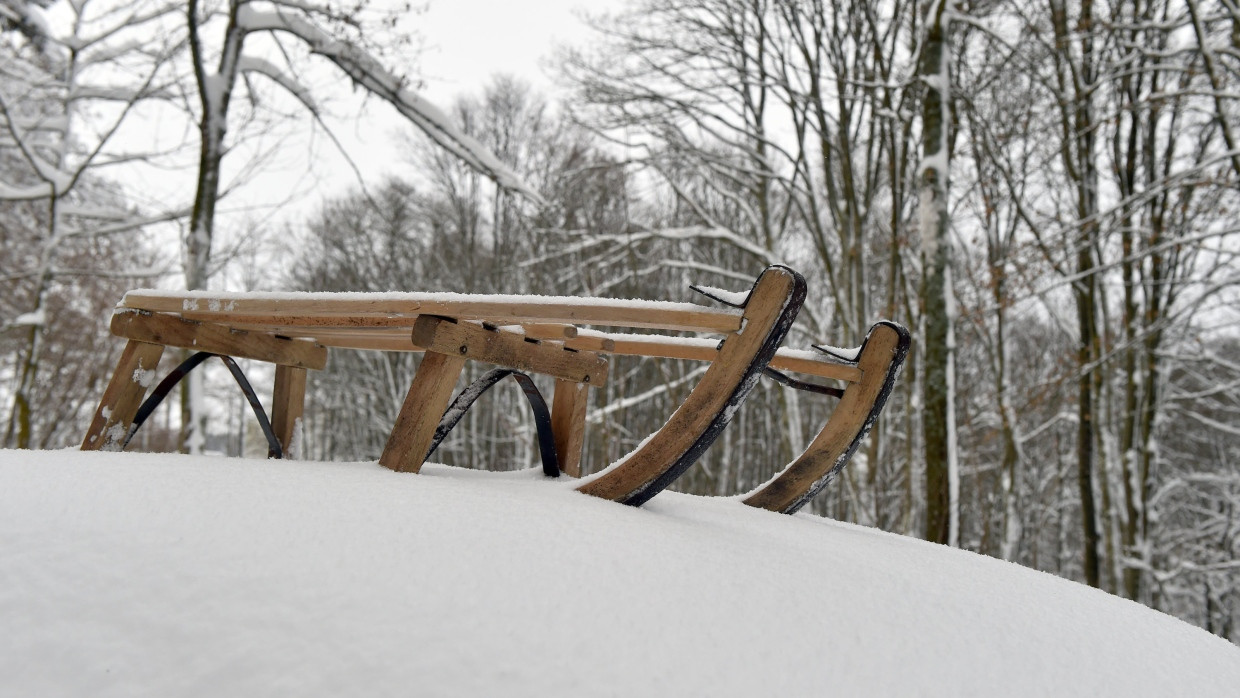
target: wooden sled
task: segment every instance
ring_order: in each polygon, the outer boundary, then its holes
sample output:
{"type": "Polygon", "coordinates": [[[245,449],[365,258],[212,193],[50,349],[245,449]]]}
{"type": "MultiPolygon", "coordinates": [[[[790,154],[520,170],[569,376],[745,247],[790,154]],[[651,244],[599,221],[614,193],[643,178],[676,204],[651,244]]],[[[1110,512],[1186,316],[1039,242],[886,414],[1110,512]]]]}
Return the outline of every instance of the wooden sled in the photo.
{"type": "Polygon", "coordinates": [[[179,347],[223,356],[264,360],[277,365],[271,430],[283,451],[288,449],[303,408],[306,370],[325,367],[328,347],[390,351],[422,351],[426,354],[412,382],[379,463],[398,471],[417,472],[434,444],[453,389],[466,360],[483,361],[519,371],[553,376],[557,381],[551,416],[554,446],[560,467],[571,473],[579,469],[588,388],[602,385],[608,376],[605,355],[617,349],[614,340],[577,330],[578,325],[687,331],[723,335],[724,339],[704,340],[713,364],[663,428],[627,456],[580,484],[582,492],[635,505],[648,500],[686,470],[715,439],[777,351],[803,301],[806,283],[795,271],[779,266],[765,270],[740,308],[714,309],[690,303],[494,295],[323,293],[254,294],[138,291],[127,293],[112,321],[112,332],[129,340],[82,444],[84,450],[121,447],[133,433],[135,417],[154,378],[153,371],[166,347],[179,347]]]}
{"type": "MultiPolygon", "coordinates": [[[[535,410],[545,473],[579,475],[588,388],[601,386],[607,378],[607,354],[706,360],[712,363],[699,383],[662,428],[632,452],[579,484],[584,493],[635,505],[647,501],[681,475],[716,438],[763,372],[788,382],[778,371],[793,371],[844,381],[842,408],[800,459],[791,465],[763,498],[747,498],[747,503],[791,512],[825,484],[813,465],[829,461],[837,473],[880,410],[900,361],[891,363],[877,392],[870,387],[880,348],[891,342],[868,339],[857,362],[779,348],[805,296],[805,281],[793,270],[776,266],[765,270],[747,295],[703,292],[730,307],[719,309],[692,304],[625,300],[448,294],[289,293],[263,294],[132,292],[126,295],[112,321],[112,332],[129,340],[81,448],[119,448],[133,435],[136,414],[150,411],[155,393],[140,407],[163,349],[172,346],[277,364],[270,427],[247,383],[235,372],[268,435],[272,456],[287,451],[302,413],[307,369],[322,369],[329,348],[425,352],[379,462],[397,471],[415,472],[478,395],[507,375],[517,378],[535,410]],[[487,374],[448,405],[451,393],[467,359],[504,366],[487,374]],[[724,339],[605,333],[578,325],[671,330],[723,335],[724,339]],[[550,414],[533,384],[525,372],[554,376],[557,386],[550,414]],[[766,505],[776,491],[806,486],[792,506],[766,505]],[[860,427],[841,415],[865,411],[860,427]]],[[[181,367],[154,392],[166,392],[181,367]]]]}

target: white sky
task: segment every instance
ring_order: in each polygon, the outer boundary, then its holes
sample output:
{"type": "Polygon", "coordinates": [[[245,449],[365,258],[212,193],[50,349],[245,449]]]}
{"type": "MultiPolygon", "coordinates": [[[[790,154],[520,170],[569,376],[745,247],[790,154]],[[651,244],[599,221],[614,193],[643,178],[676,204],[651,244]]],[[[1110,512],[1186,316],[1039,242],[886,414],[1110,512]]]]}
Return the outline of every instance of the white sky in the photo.
{"type": "MultiPolygon", "coordinates": [[[[424,82],[423,95],[438,107],[446,109],[458,96],[479,93],[492,76],[502,73],[521,78],[538,90],[551,94],[557,88],[542,63],[554,53],[557,45],[579,43],[588,40],[589,31],[579,18],[582,11],[596,13],[621,6],[624,0],[431,0],[430,6],[411,23],[421,35],[424,49],[411,68],[424,82]]],[[[409,127],[390,108],[376,103],[364,120],[343,124],[336,133],[364,172],[369,183],[400,168],[399,153],[393,152],[393,131],[409,127]]],[[[339,171],[329,181],[315,183],[315,189],[329,195],[356,184],[356,177],[340,162],[326,169],[339,171]]],[[[326,142],[317,149],[320,158],[338,159],[326,142]]],[[[407,67],[396,66],[398,72],[407,67]]]]}
{"type": "MultiPolygon", "coordinates": [[[[550,95],[557,90],[543,64],[561,44],[579,44],[589,40],[590,31],[579,18],[582,11],[597,13],[622,7],[624,0],[431,0],[429,7],[409,23],[420,35],[423,50],[407,66],[392,65],[396,72],[419,76],[424,84],[422,95],[444,110],[459,96],[479,93],[492,76],[503,72],[529,82],[534,88],[550,95]]],[[[312,162],[306,159],[306,149],[293,145],[281,151],[248,187],[221,203],[220,213],[242,210],[241,218],[271,223],[305,217],[322,198],[341,195],[358,185],[357,176],[336,147],[320,134],[314,138],[312,162]]],[[[371,98],[362,114],[347,105],[338,111],[341,118],[327,121],[368,184],[380,181],[389,175],[410,173],[395,134],[412,128],[386,104],[371,98]]],[[[333,67],[324,69],[337,76],[333,67]]]]}
{"type": "Polygon", "coordinates": [[[584,39],[588,32],[576,16],[578,10],[596,12],[619,5],[618,0],[454,0],[432,0],[431,6],[419,20],[427,47],[421,58],[421,71],[426,81],[426,96],[442,104],[458,93],[476,91],[493,73],[506,72],[525,78],[536,86],[550,89],[552,85],[543,73],[539,61],[551,53],[556,43],[573,43],[584,39]]]}

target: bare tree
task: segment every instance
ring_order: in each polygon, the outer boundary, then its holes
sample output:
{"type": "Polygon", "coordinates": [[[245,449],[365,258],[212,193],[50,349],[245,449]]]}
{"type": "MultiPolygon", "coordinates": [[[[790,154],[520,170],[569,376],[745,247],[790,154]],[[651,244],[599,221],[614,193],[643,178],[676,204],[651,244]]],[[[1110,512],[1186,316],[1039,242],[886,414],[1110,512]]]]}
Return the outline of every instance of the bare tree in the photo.
{"type": "Polygon", "coordinates": [[[923,422],[926,461],[926,540],[955,546],[959,544],[959,477],[956,451],[954,302],[952,286],[953,259],[948,198],[953,136],[951,66],[951,24],[955,11],[954,2],[939,0],[927,6],[920,49],[918,76],[926,87],[922,102],[922,137],[923,157],[920,169],[920,207],[919,224],[922,236],[922,289],[925,365],[923,380],[924,411],[923,422]]]}
{"type": "MultiPolygon", "coordinates": [[[[5,257],[15,265],[5,270],[4,282],[13,284],[8,301],[26,303],[22,312],[4,325],[7,331],[25,334],[18,352],[10,416],[4,441],[25,449],[37,444],[32,415],[49,326],[69,319],[52,313],[66,306],[65,294],[81,294],[87,277],[121,278],[153,273],[130,261],[141,261],[140,233],[144,226],[177,215],[170,213],[140,216],[99,173],[136,161],[157,157],[159,153],[118,144],[117,135],[140,103],[167,98],[172,63],[179,49],[176,41],[134,43],[174,10],[167,2],[138,2],[120,9],[99,1],[70,3],[70,33],[56,35],[29,10],[17,27],[27,36],[37,35],[26,51],[14,47],[0,72],[0,150],[5,153],[5,170],[0,183],[0,202],[6,202],[12,215],[24,210],[34,215],[23,222],[26,256],[5,257]],[[133,254],[118,260],[124,249],[111,238],[126,239],[133,254]]],[[[98,317],[91,317],[85,326],[98,329],[98,317]]]]}

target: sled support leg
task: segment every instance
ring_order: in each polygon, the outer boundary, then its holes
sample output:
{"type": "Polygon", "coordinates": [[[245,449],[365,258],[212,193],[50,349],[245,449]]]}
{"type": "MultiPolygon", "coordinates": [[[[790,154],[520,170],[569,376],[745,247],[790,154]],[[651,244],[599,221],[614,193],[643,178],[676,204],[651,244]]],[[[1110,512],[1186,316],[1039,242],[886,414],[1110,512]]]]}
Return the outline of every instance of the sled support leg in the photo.
{"type": "Polygon", "coordinates": [[[125,347],[81,445],[81,450],[99,450],[119,446],[126,436],[148,387],[154,382],[154,372],[164,351],[164,346],[130,339],[125,347]]]}
{"type": "Polygon", "coordinates": [[[307,373],[306,368],[277,364],[275,374],[272,405],[272,428],[285,456],[290,457],[292,444],[295,433],[296,423],[303,415],[307,373]]]}
{"type": "Polygon", "coordinates": [[[411,345],[424,348],[425,356],[417,372],[380,460],[380,464],[400,472],[418,472],[428,454],[436,432],[466,360],[481,361],[524,372],[537,373],[584,384],[601,385],[607,380],[608,362],[595,352],[566,349],[562,343],[541,341],[491,325],[438,316],[424,315],[417,318],[411,331],[411,345]]]}
{"type": "Polygon", "coordinates": [[[552,410],[552,423],[557,459],[562,472],[572,477],[580,477],[582,453],[584,443],[586,411],[588,403],[588,388],[586,384],[560,379],[556,381],[552,410]]]}
{"type": "Polygon", "coordinates": [[[465,364],[466,357],[427,351],[415,375],[379,461],[381,465],[399,472],[418,472],[427,455],[436,430],[452,396],[452,392],[465,364]]]}

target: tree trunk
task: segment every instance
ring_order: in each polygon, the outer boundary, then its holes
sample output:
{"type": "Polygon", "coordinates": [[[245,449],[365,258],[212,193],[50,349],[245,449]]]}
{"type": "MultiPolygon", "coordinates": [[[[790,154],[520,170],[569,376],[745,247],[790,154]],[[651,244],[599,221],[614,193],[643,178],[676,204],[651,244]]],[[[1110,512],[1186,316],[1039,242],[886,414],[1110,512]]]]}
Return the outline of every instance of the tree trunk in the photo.
{"type": "MultiPolygon", "coordinates": [[[[235,0],[229,3],[229,16],[224,43],[216,73],[208,73],[199,32],[198,0],[191,0],[187,6],[190,46],[202,111],[199,124],[200,148],[195,196],[184,246],[185,254],[183,262],[187,290],[202,290],[208,286],[215,210],[219,195],[222,159],[224,154],[228,109],[246,32],[236,24],[238,4],[235,0]]],[[[191,374],[183,384],[180,401],[182,424],[178,447],[184,452],[200,453],[205,445],[206,417],[202,410],[202,374],[191,374]]]]}
{"type": "Polygon", "coordinates": [[[926,19],[926,34],[919,60],[919,74],[926,87],[922,111],[923,135],[923,162],[921,167],[920,210],[923,267],[922,300],[924,317],[925,367],[923,378],[923,431],[926,461],[926,540],[952,545],[958,544],[958,476],[956,470],[954,396],[954,344],[951,275],[952,254],[949,233],[948,191],[950,120],[948,110],[950,87],[947,58],[950,15],[946,11],[948,0],[941,0],[930,6],[926,19]]]}

